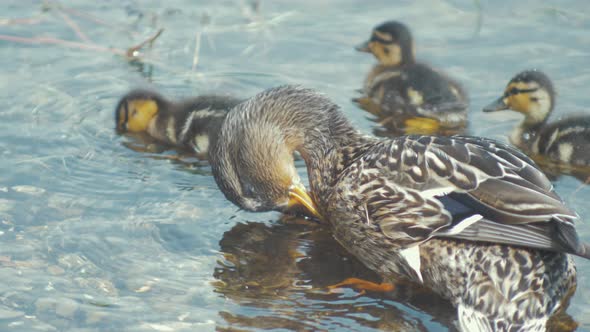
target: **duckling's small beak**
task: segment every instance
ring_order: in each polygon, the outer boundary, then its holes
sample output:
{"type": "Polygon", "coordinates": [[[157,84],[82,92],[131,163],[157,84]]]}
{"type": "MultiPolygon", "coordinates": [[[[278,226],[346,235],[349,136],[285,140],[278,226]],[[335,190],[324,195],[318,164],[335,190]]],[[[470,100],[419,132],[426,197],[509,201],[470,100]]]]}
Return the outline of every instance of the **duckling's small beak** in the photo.
{"type": "Polygon", "coordinates": [[[321,220],[321,216],[315,204],[312,199],[309,195],[304,185],[300,183],[296,183],[291,186],[289,190],[289,195],[290,199],[287,206],[288,208],[292,208],[296,206],[302,206],[313,216],[321,220]]]}
{"type": "Polygon", "coordinates": [[[509,109],[508,108],[510,107],[506,104],[504,97],[499,98],[483,108],[483,112],[492,112],[509,109]]]}
{"type": "Polygon", "coordinates": [[[355,49],[360,52],[365,52],[369,53],[371,52],[369,46],[369,41],[368,41],[363,42],[363,43],[356,46],[355,49]]]}
{"type": "Polygon", "coordinates": [[[122,134],[126,132],[126,123],[121,123],[123,124],[119,124],[116,126],[116,130],[117,134],[122,134]]]}

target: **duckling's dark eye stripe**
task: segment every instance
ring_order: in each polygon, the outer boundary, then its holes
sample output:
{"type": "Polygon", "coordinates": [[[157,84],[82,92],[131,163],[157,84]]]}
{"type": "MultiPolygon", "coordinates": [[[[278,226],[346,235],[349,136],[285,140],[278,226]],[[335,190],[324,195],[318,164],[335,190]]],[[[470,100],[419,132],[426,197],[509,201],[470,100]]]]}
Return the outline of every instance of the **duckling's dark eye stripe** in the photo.
{"type": "Polygon", "coordinates": [[[522,89],[513,88],[508,91],[505,92],[504,97],[506,97],[523,93],[529,93],[534,92],[538,90],[538,88],[522,89]]]}
{"type": "Polygon", "coordinates": [[[393,44],[396,42],[393,40],[387,40],[374,35],[373,35],[371,39],[371,41],[375,41],[386,45],[393,44]]]}

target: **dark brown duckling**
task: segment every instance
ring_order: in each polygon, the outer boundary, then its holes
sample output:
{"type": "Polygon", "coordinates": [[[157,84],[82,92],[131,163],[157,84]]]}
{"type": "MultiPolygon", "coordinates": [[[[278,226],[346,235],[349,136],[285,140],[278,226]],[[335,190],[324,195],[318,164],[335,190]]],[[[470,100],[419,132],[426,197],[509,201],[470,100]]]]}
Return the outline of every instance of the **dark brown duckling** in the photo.
{"type": "Polygon", "coordinates": [[[565,171],[572,167],[572,172],[581,171],[583,167],[587,172],[586,176],[590,174],[590,115],[569,115],[552,122],[549,119],[555,105],[555,91],[552,83],[548,76],[539,70],[525,70],[512,78],[507,85],[503,95],[489,105],[484,108],[484,112],[492,112],[510,109],[523,114],[525,119],[513,130],[509,140],[543,165],[558,167],[565,171]]]}
{"type": "Polygon", "coordinates": [[[218,95],[205,95],[187,99],[177,102],[170,101],[155,91],[138,89],[129,92],[118,103],[115,114],[116,128],[119,133],[144,133],[161,143],[193,152],[200,158],[206,159],[211,145],[216,138],[221,125],[229,109],[242,101],[233,97],[218,95]]]}
{"type": "Polygon", "coordinates": [[[579,218],[556,194],[551,183],[530,158],[510,146],[490,139],[471,137],[404,136],[389,140],[381,140],[360,135],[331,101],[311,90],[287,86],[268,90],[233,108],[223,124],[217,143],[211,152],[211,163],[215,180],[227,198],[238,206],[251,211],[284,210],[295,200],[313,208],[312,212],[328,224],[337,240],[368,267],[389,279],[406,278],[427,287],[456,305],[460,329],[466,331],[541,331],[546,329],[550,317],[563,312],[576,286],[576,269],[571,254],[590,258],[589,247],[579,240],[574,224],[579,218]],[[306,162],[311,192],[304,196],[294,189],[303,190],[291,156],[297,150],[306,162]]]}
{"type": "Polygon", "coordinates": [[[436,133],[449,134],[456,134],[463,131],[467,123],[467,116],[468,98],[460,85],[442,73],[425,64],[416,62],[414,42],[410,31],[404,24],[394,21],[388,21],[377,26],[373,31],[370,39],[356,48],[358,51],[372,53],[378,61],[366,78],[362,97],[353,99],[360,107],[377,116],[379,122],[396,135],[406,133],[432,134],[436,133]]]}

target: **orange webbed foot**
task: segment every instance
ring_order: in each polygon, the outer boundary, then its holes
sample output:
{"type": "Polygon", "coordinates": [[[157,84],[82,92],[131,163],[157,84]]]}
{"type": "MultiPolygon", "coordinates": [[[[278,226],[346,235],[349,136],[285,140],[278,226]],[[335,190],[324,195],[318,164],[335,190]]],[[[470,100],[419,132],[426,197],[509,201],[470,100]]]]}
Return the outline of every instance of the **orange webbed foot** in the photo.
{"type": "Polygon", "coordinates": [[[328,290],[332,291],[335,289],[346,287],[351,287],[361,292],[359,295],[363,295],[366,291],[381,292],[390,292],[395,288],[393,284],[383,282],[379,284],[369,281],[357,278],[348,278],[343,281],[339,283],[332,285],[328,286],[328,290]]]}

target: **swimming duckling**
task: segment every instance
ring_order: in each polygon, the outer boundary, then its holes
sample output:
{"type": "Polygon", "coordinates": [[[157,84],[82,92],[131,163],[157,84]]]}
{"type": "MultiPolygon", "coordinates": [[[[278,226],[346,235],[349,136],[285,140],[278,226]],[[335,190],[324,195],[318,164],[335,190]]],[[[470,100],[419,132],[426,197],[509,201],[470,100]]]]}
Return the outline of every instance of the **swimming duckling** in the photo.
{"type": "Polygon", "coordinates": [[[118,103],[115,114],[116,128],[119,133],[144,133],[162,143],[179,148],[192,151],[200,158],[206,159],[209,147],[217,136],[220,127],[229,109],[238,104],[241,100],[229,96],[213,95],[205,95],[176,102],[172,102],[154,91],[137,89],[129,92],[118,103]]]}
{"type": "Polygon", "coordinates": [[[576,115],[563,118],[553,122],[549,122],[549,117],[554,108],[555,100],[555,92],[551,80],[543,72],[536,70],[526,70],[513,77],[507,85],[503,95],[495,101],[484,108],[484,112],[492,112],[509,109],[522,113],[525,119],[516,127],[510,137],[510,141],[542,164],[550,163],[565,167],[571,166],[576,167],[583,167],[590,166],[590,115],[576,115]]]}
{"type": "Polygon", "coordinates": [[[467,121],[467,96],[459,84],[425,64],[416,62],[414,43],[410,31],[404,24],[394,21],[388,21],[374,28],[370,39],[356,48],[358,51],[372,53],[379,62],[369,73],[365,81],[362,97],[353,99],[360,107],[377,116],[381,123],[396,134],[400,133],[432,133],[447,132],[451,134],[459,133],[465,128],[467,121]]]}
{"type": "Polygon", "coordinates": [[[227,199],[244,209],[252,211],[284,210],[299,204],[328,224],[337,240],[368,267],[390,279],[407,278],[435,291],[457,307],[459,324],[464,331],[541,331],[546,329],[549,317],[564,310],[576,286],[576,269],[571,254],[590,258],[590,248],[579,240],[574,224],[579,218],[556,194],[551,183],[527,156],[510,146],[490,139],[471,137],[402,136],[388,141],[360,135],[330,100],[308,89],[286,86],[267,90],[233,108],[222,125],[218,141],[210,153],[214,177],[227,199]],[[298,151],[306,163],[310,189],[309,193],[302,184],[293,163],[293,151],[298,151]]]}

